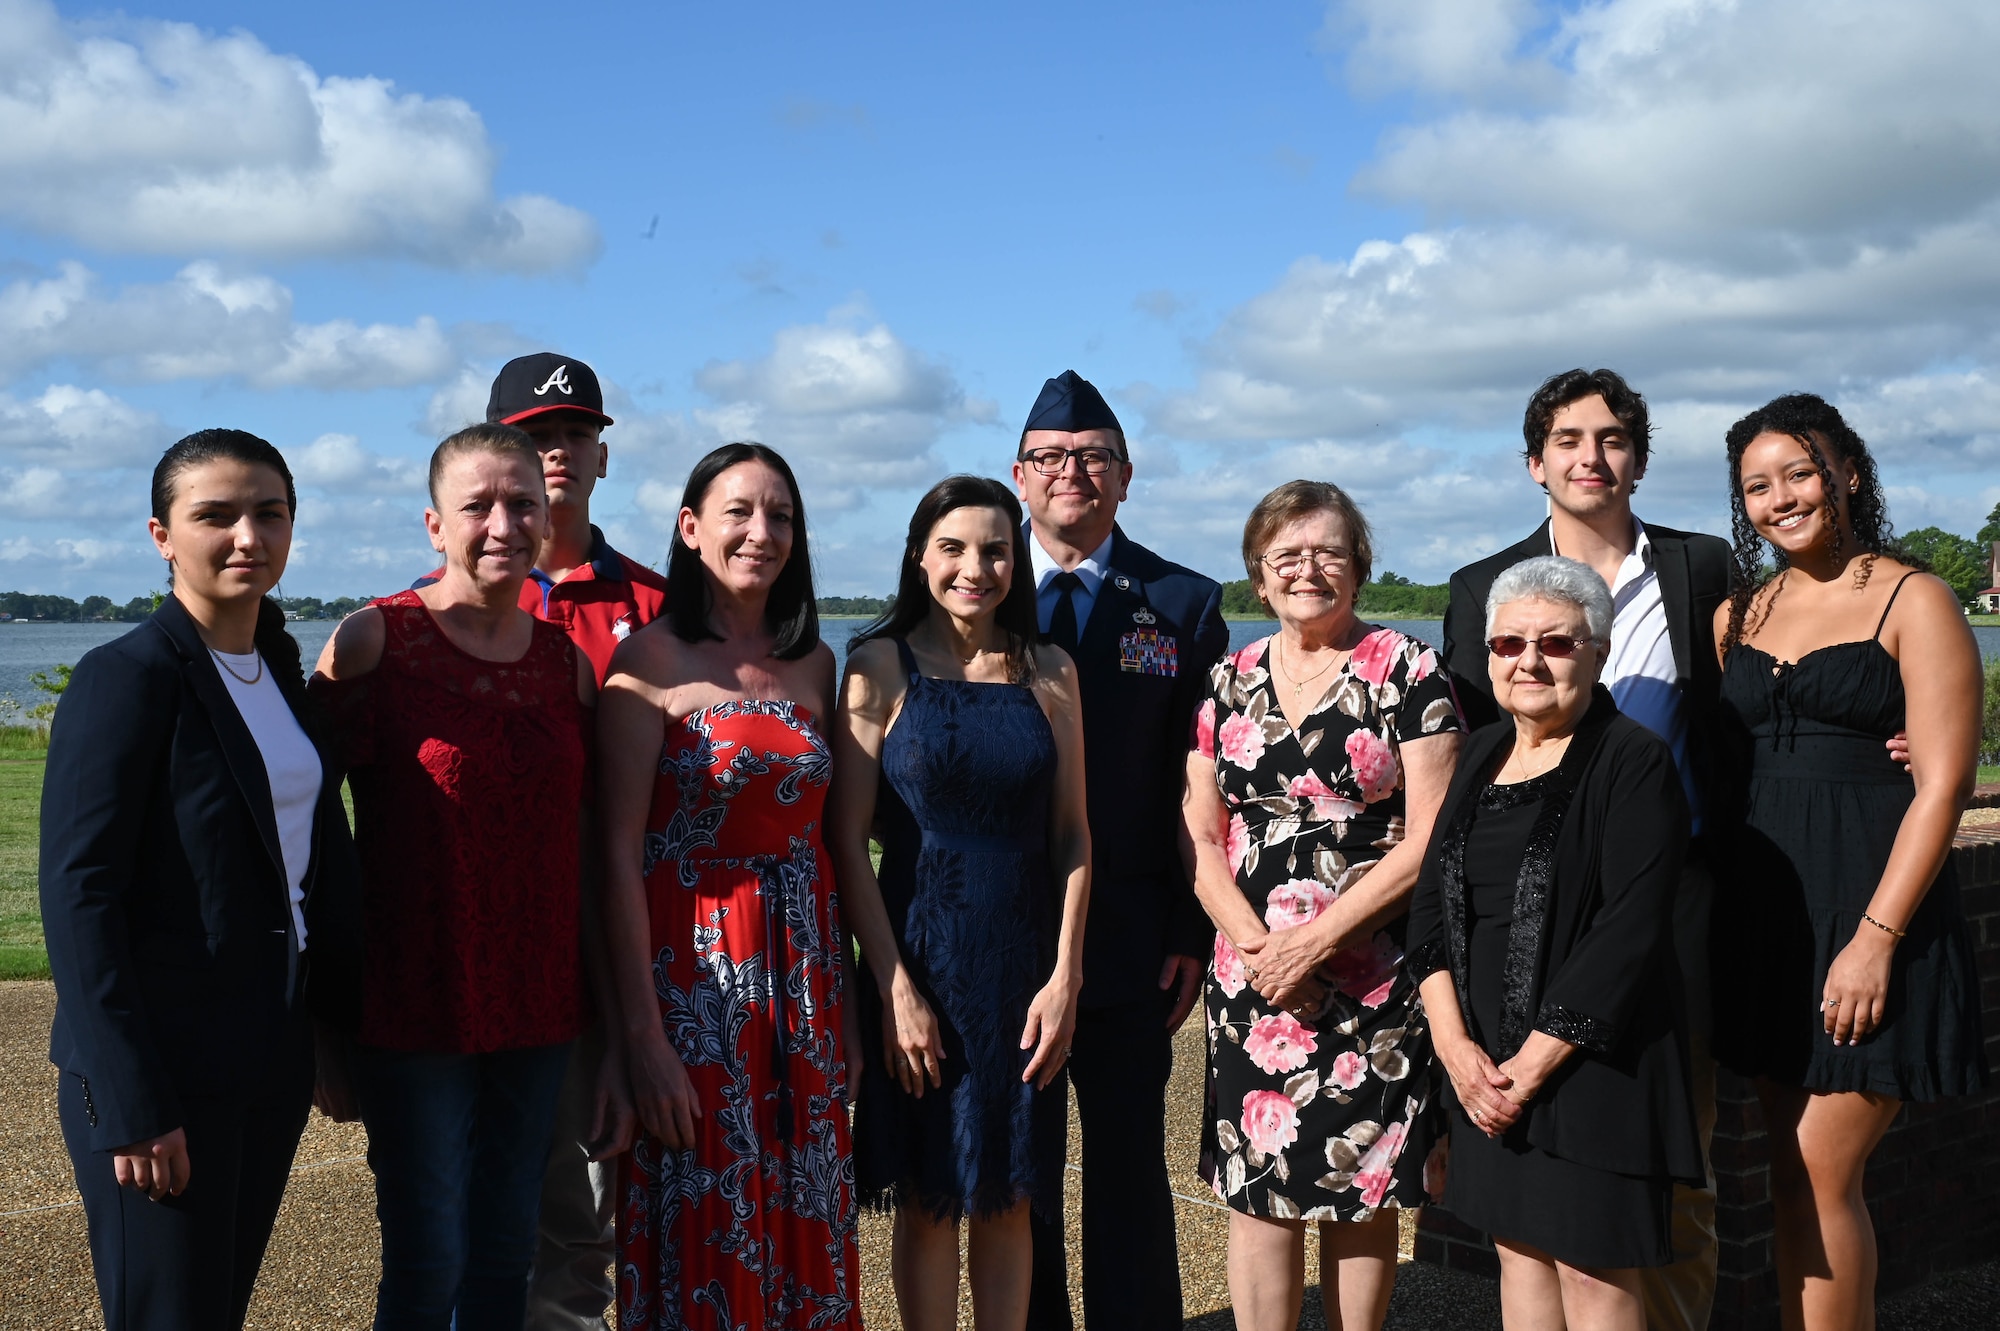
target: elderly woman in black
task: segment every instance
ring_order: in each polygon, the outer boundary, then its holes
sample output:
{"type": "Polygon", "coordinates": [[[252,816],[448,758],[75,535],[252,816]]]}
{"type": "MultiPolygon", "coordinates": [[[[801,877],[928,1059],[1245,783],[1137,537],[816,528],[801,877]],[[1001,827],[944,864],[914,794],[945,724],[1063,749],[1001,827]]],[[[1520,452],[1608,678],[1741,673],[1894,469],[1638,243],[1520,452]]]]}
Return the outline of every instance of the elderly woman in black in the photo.
{"type": "Polygon", "coordinates": [[[1671,1184],[1704,1176],[1689,1090],[1670,912],[1689,833],[1689,816],[1669,748],[1642,725],[1620,715],[1598,679],[1608,647],[1614,604],[1600,575],[1575,560],[1544,556],[1519,563],[1496,579],[1487,604],[1489,668],[1497,702],[1510,717],[1473,734],[1445,799],[1410,911],[1408,955],[1451,1086],[1451,1144],[1444,1207],[1493,1236],[1501,1258],[1503,1317],[1508,1328],[1566,1324],[1573,1331],[1642,1331],[1645,1324],[1636,1269],[1669,1263],[1671,1184]]]}

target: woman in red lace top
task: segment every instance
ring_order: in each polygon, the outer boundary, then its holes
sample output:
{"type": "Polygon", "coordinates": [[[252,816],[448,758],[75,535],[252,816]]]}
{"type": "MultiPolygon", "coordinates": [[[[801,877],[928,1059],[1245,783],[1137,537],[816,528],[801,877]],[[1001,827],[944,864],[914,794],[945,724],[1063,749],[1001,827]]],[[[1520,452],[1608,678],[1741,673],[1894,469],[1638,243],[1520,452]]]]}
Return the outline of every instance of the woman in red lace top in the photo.
{"type": "Polygon", "coordinates": [[[311,684],[336,717],[355,806],[366,947],[362,1023],[350,1070],[376,1179],[383,1248],[376,1326],[447,1326],[520,1325],[557,1096],[583,1015],[580,963],[581,830],[595,674],[561,629],[520,610],[517,599],[549,519],[539,458],[528,436],[507,426],[475,426],[445,439],[432,458],[426,526],[447,567],[437,583],[372,602],[341,624],[311,684]]]}

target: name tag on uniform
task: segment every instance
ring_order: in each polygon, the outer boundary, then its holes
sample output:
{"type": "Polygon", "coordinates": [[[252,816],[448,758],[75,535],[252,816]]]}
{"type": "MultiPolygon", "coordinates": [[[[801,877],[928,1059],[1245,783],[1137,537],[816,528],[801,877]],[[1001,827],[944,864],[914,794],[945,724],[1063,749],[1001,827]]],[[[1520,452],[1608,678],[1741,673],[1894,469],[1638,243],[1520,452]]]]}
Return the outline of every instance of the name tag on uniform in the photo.
{"type": "Polygon", "coordinates": [[[1151,628],[1142,628],[1121,636],[1120,643],[1120,671],[1168,677],[1177,677],[1177,639],[1151,628]]]}

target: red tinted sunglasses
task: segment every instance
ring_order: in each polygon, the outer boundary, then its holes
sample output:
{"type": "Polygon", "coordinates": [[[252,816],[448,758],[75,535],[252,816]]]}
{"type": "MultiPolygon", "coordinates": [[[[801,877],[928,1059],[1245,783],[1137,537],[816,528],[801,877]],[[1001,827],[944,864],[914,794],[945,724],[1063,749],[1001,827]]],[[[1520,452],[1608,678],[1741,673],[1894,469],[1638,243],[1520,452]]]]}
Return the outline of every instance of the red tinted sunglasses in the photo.
{"type": "Polygon", "coordinates": [[[1574,655],[1577,650],[1591,640],[1564,635],[1551,634],[1532,639],[1516,635],[1502,635],[1488,640],[1487,645],[1491,653],[1505,659],[1514,659],[1522,655],[1531,643],[1538,646],[1543,656],[1552,659],[1567,659],[1574,655]]]}

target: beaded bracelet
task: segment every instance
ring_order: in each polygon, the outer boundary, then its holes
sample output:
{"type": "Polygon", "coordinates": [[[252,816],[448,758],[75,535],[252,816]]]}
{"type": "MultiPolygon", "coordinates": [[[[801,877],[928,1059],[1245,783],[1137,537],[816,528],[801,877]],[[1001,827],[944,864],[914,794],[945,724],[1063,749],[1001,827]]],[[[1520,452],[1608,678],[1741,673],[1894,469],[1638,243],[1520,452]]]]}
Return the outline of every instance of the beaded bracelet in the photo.
{"type": "Polygon", "coordinates": [[[1897,929],[1887,925],[1864,911],[1861,916],[1862,920],[1889,934],[1898,939],[1906,938],[1907,934],[1905,930],[1897,929]]]}

